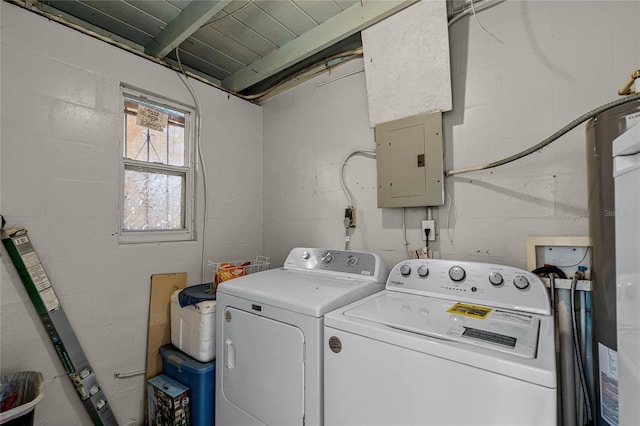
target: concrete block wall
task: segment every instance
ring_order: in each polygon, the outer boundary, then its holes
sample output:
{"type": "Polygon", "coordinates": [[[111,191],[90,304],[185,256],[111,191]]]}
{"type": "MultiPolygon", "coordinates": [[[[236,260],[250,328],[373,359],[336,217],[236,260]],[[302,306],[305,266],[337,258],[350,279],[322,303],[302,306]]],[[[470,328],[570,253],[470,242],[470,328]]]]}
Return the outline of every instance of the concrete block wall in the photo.
{"type": "MultiPolygon", "coordinates": [[[[160,244],[118,245],[118,195],[122,129],[121,82],[185,104],[195,104],[175,72],[2,1],[1,6],[1,209],[10,226],[27,228],[45,269],[120,424],[142,424],[143,414],[144,376],[115,380],[114,372],[133,372],[145,369],[150,276],[159,273],[187,272],[189,285],[202,282],[201,273],[203,205],[203,188],[199,179],[197,201],[197,241],[160,244]]],[[[261,108],[197,81],[193,83],[203,106],[202,144],[208,176],[208,204],[205,258],[218,261],[251,258],[262,253],[261,209],[262,119],[261,108]]],[[[0,367],[3,373],[25,370],[42,370],[46,383],[46,396],[36,407],[36,424],[68,426],[91,424],[47,337],[15,269],[3,247],[1,267],[0,318],[0,367]]],[[[203,282],[211,281],[208,271],[203,282]]]]}
{"type": "MultiPolygon", "coordinates": [[[[485,33],[470,15],[451,25],[449,36],[454,110],[443,114],[446,171],[496,161],[532,146],[587,111],[618,98],[616,91],[640,64],[640,3],[625,1],[507,1],[476,15],[491,34],[485,33]]],[[[338,173],[345,155],[355,148],[374,148],[373,131],[369,125],[365,79],[362,61],[355,61],[264,102],[264,250],[280,263],[293,245],[308,245],[344,248],[343,214],[346,201],[339,186],[338,173]]],[[[491,170],[459,175],[446,179],[446,205],[432,209],[439,241],[431,245],[437,257],[501,263],[523,268],[527,265],[525,245],[527,236],[588,236],[585,139],[584,124],[543,150],[514,163],[491,170]]],[[[346,181],[358,210],[358,225],[352,239],[351,248],[376,251],[392,266],[405,257],[401,209],[377,209],[375,161],[357,156],[347,163],[346,181]]],[[[404,214],[410,250],[422,247],[420,226],[427,213],[425,208],[407,208],[404,214]]]]}
{"type": "MultiPolygon", "coordinates": [[[[55,288],[121,424],[141,424],[144,379],[113,379],[113,373],[144,369],[149,278],[151,274],[187,271],[190,285],[200,282],[201,242],[120,246],[117,242],[117,197],[120,126],[119,83],[123,82],[191,105],[192,99],[173,72],[2,2],[1,67],[2,94],[0,210],[13,226],[27,227],[55,288]]],[[[278,267],[293,246],[344,247],[343,213],[346,202],[337,180],[344,157],[355,148],[373,148],[362,60],[356,60],[269,100],[260,108],[195,81],[203,106],[203,146],[209,179],[206,258],[223,261],[267,254],[278,267]]],[[[616,90],[640,63],[640,3],[627,1],[507,2],[478,14],[478,18],[501,42],[483,32],[469,16],[450,27],[453,111],[444,114],[445,166],[449,170],[494,160],[531,146],[582,113],[617,97],[616,90]]],[[[488,261],[525,267],[525,238],[530,235],[587,235],[586,186],[584,130],[582,126],[541,152],[502,168],[447,179],[447,205],[433,209],[439,239],[433,247],[439,257],[488,261]]],[[[36,424],[63,425],[90,424],[48,341],[10,261],[3,252],[0,274],[0,364],[3,372],[35,368],[45,373],[48,396],[36,408],[36,424]]],[[[358,211],[358,224],[351,247],[379,252],[390,267],[405,257],[401,209],[377,209],[375,161],[358,155],[350,160],[344,173],[358,211]]],[[[421,247],[420,221],[426,217],[426,208],[409,208],[405,213],[409,249],[421,247]]],[[[198,194],[198,224],[202,219],[202,192],[198,194]]]]}

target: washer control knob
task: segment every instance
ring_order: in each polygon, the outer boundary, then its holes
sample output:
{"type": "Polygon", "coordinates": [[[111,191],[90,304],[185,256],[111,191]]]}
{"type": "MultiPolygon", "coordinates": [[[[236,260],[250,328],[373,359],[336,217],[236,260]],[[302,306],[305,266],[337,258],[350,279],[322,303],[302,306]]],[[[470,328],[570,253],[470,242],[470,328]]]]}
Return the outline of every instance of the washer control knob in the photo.
{"type": "Polygon", "coordinates": [[[402,276],[408,276],[411,272],[411,267],[407,264],[405,264],[400,267],[400,272],[402,276]]]}
{"type": "Polygon", "coordinates": [[[334,259],[334,255],[332,252],[328,251],[322,254],[321,260],[323,264],[327,264],[331,263],[334,259]]]}
{"type": "Polygon", "coordinates": [[[305,251],[304,253],[303,251],[302,257],[304,260],[308,260],[310,257],[311,256],[309,252],[305,251]]]}
{"type": "Polygon", "coordinates": [[[465,271],[462,267],[458,266],[454,266],[450,268],[449,272],[449,276],[453,281],[458,282],[462,281],[464,280],[466,276],[466,272],[465,271]]]}
{"type": "Polygon", "coordinates": [[[504,280],[501,274],[497,272],[491,272],[489,275],[489,280],[491,284],[495,286],[499,286],[503,284],[504,280]]]}
{"type": "Polygon", "coordinates": [[[427,277],[429,273],[429,268],[423,265],[417,268],[417,272],[418,276],[423,277],[421,278],[427,277]]]}
{"type": "Polygon", "coordinates": [[[357,257],[353,255],[349,255],[347,259],[347,264],[350,266],[355,266],[358,262],[358,257],[357,257]]]}
{"type": "Polygon", "coordinates": [[[513,283],[515,287],[521,290],[523,290],[529,287],[529,282],[528,280],[525,276],[519,275],[514,278],[513,283]]]}

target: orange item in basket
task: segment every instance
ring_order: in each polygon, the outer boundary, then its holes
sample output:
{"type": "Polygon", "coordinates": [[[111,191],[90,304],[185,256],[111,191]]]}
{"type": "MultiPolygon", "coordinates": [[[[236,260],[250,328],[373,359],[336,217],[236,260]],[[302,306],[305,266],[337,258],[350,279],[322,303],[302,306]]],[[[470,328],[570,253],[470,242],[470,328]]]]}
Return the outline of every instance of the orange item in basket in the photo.
{"type": "Polygon", "coordinates": [[[239,277],[247,274],[244,267],[249,266],[250,262],[246,262],[239,266],[236,266],[229,263],[221,263],[220,268],[215,277],[215,284],[217,285],[224,281],[239,277]]]}

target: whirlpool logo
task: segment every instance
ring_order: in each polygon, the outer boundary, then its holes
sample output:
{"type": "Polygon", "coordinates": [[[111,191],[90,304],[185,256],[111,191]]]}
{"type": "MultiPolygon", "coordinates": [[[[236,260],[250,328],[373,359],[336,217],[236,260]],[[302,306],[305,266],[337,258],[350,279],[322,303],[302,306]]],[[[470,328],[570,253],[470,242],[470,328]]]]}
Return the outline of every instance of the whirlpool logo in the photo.
{"type": "Polygon", "coordinates": [[[391,280],[390,283],[391,284],[396,286],[400,286],[404,285],[404,283],[400,281],[391,280]]]}

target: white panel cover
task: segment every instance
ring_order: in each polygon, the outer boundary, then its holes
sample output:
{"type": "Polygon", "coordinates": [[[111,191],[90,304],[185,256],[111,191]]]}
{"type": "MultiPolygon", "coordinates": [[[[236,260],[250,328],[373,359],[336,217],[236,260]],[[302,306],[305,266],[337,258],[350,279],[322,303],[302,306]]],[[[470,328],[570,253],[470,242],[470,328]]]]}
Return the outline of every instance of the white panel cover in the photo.
{"type": "Polygon", "coordinates": [[[228,307],[224,311],[221,343],[223,347],[223,365],[219,365],[217,374],[223,373],[221,391],[226,399],[262,423],[269,425],[302,425],[304,413],[304,336],[298,328],[254,314],[228,307]]]}
{"type": "Polygon", "coordinates": [[[445,0],[420,1],[367,29],[362,32],[365,70],[370,123],[375,124],[432,111],[448,111],[452,109],[449,44],[446,5],[445,0]]]}

